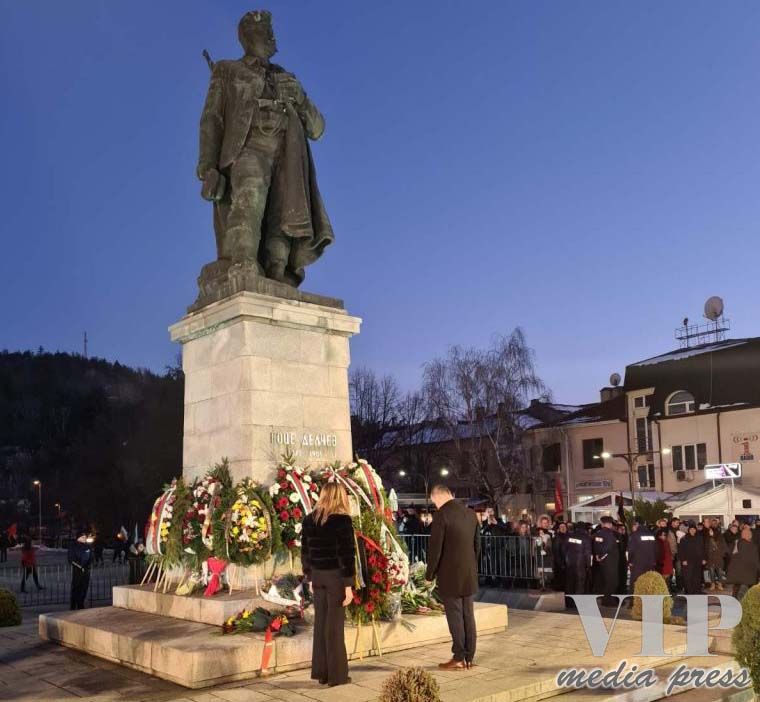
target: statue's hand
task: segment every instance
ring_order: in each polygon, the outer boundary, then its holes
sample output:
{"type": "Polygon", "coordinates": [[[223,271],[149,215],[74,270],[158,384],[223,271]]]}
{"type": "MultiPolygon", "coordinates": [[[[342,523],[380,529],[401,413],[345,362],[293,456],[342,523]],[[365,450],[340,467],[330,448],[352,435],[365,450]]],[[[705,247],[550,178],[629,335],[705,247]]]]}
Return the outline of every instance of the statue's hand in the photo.
{"type": "Polygon", "coordinates": [[[226,179],[219,171],[213,168],[205,170],[202,174],[199,167],[199,177],[201,177],[202,183],[201,195],[203,199],[213,202],[218,202],[223,198],[226,185],[226,179]]]}
{"type": "Polygon", "coordinates": [[[292,104],[297,108],[303,105],[305,98],[305,93],[299,81],[294,78],[289,77],[280,81],[278,87],[278,91],[281,99],[292,104]]]}

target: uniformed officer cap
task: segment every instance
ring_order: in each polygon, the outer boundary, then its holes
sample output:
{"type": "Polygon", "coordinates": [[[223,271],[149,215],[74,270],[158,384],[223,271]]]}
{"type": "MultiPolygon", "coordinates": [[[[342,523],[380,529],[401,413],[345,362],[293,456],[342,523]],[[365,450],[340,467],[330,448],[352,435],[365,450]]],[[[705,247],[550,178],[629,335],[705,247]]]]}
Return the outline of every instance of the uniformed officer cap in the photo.
{"type": "Polygon", "coordinates": [[[613,524],[614,522],[613,518],[605,515],[601,517],[600,522],[602,524],[613,524]]]}

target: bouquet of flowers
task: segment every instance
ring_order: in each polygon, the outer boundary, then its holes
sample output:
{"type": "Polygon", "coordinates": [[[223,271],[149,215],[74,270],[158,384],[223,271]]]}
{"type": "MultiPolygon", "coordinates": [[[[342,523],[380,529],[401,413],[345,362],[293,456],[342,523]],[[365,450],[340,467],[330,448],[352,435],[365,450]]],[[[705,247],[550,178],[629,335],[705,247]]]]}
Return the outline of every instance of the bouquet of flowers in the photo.
{"type": "Polygon", "coordinates": [[[419,562],[411,566],[408,583],[402,593],[402,613],[407,614],[442,614],[443,608],[434,591],[434,585],[425,581],[426,564],[419,562]]]}
{"type": "Polygon", "coordinates": [[[288,637],[294,635],[296,631],[287,612],[274,614],[267,610],[259,607],[252,611],[246,609],[227,619],[222,626],[222,634],[228,634],[272,631],[270,632],[288,637]]]}
{"type": "Polygon", "coordinates": [[[228,556],[231,562],[241,565],[249,565],[265,561],[271,555],[271,519],[264,503],[258,493],[258,486],[253,480],[247,478],[235,487],[235,501],[222,517],[224,521],[228,556]]]}
{"type": "Polygon", "coordinates": [[[275,520],[279,522],[282,543],[291,553],[300,549],[301,541],[302,522],[306,515],[312,511],[318,499],[319,493],[318,487],[310,474],[296,465],[293,456],[286,456],[278,468],[276,481],[270,488],[269,493],[272,499],[275,520]]]}
{"type": "Polygon", "coordinates": [[[400,547],[397,548],[393,547],[387,555],[387,566],[389,578],[393,591],[399,591],[407,585],[409,578],[409,559],[400,547]]]}

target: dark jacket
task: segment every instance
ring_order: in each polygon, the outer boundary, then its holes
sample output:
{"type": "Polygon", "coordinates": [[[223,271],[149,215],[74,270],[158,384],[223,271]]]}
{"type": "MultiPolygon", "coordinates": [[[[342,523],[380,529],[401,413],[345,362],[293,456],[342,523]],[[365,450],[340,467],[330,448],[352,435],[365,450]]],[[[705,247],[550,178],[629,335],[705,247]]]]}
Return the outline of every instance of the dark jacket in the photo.
{"type": "Polygon", "coordinates": [[[630,579],[632,588],[639,576],[646,572],[656,570],[657,557],[656,554],[656,537],[646,526],[642,525],[628,537],[628,556],[631,572],[630,579]]]}
{"type": "Polygon", "coordinates": [[[678,548],[678,559],[682,564],[685,560],[689,566],[699,567],[701,573],[702,563],[704,559],[704,548],[703,541],[698,533],[693,536],[686,534],[679,543],[678,548]]]}
{"type": "Polygon", "coordinates": [[[90,567],[93,556],[93,550],[90,544],[75,540],[71,542],[68,551],[68,559],[70,563],[75,565],[84,570],[90,567]]]}
{"type": "Polygon", "coordinates": [[[317,525],[312,512],[303,520],[301,556],[303,571],[308,581],[313,570],[339,570],[344,585],[353,587],[355,580],[355,541],[351,517],[347,515],[333,514],[321,525],[317,525]]]}
{"type": "Polygon", "coordinates": [[[438,589],[441,595],[448,597],[470,597],[478,592],[477,562],[480,546],[480,532],[478,519],[475,513],[457,501],[452,499],[441,507],[434,516],[428,546],[426,580],[437,579],[438,589]]]}
{"type": "Polygon", "coordinates": [[[722,568],[724,564],[724,556],[726,552],[726,545],[722,534],[713,528],[712,535],[707,531],[703,532],[703,536],[705,549],[704,551],[707,568],[722,568]]]}
{"type": "Polygon", "coordinates": [[[746,541],[741,538],[738,542],[738,552],[733,555],[729,563],[726,581],[732,584],[754,586],[758,581],[758,576],[760,573],[760,555],[756,547],[751,541],[746,541]]]}

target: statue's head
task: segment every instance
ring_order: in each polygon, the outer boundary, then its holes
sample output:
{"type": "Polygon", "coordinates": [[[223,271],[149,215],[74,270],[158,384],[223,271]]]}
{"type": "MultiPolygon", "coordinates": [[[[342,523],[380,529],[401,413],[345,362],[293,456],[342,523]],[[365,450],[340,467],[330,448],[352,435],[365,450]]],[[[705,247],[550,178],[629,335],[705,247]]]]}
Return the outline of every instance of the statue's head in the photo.
{"type": "Polygon", "coordinates": [[[254,56],[263,60],[267,60],[275,54],[277,49],[272,27],[271,12],[264,10],[257,10],[246,13],[239,22],[238,29],[238,38],[247,55],[254,56]]]}

